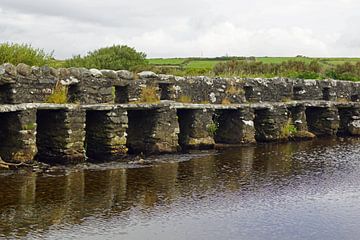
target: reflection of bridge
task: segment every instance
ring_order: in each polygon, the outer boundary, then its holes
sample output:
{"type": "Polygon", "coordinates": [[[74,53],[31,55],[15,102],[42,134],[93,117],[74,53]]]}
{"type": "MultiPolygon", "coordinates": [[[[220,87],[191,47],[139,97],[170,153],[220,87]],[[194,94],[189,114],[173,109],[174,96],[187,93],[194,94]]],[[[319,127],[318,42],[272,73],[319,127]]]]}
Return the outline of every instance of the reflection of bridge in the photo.
{"type": "MultiPolygon", "coordinates": [[[[161,214],[168,212],[170,206],[176,211],[181,211],[182,203],[188,210],[192,203],[197,209],[204,199],[208,205],[207,198],[220,193],[220,201],[224,201],[224,194],[240,192],[235,201],[240,202],[247,202],[241,198],[246,197],[247,193],[253,194],[263,187],[267,188],[271,182],[273,187],[280,183],[282,191],[286,185],[290,189],[294,190],[294,185],[287,185],[287,179],[293,178],[295,173],[301,174],[305,172],[310,175],[332,174],[333,171],[326,171],[327,168],[339,168],[329,163],[329,158],[325,157],[307,161],[299,161],[298,156],[305,152],[312,154],[319,152],[318,146],[310,142],[303,142],[299,144],[266,144],[250,147],[238,148],[218,154],[200,156],[190,161],[170,161],[139,168],[122,168],[123,164],[115,165],[111,164],[106,168],[96,166],[84,169],[78,167],[55,170],[45,173],[37,173],[29,171],[25,171],[20,174],[7,175],[0,175],[0,188],[2,192],[0,196],[0,237],[13,237],[14,231],[17,237],[24,237],[28,234],[45,231],[55,226],[81,224],[89,216],[96,218],[110,219],[115,216],[124,219],[130,219],[135,215],[144,214],[148,217],[150,213],[161,214]],[[324,171],[319,172],[315,166],[320,166],[324,171]],[[253,192],[250,187],[256,188],[253,192]],[[275,177],[279,176],[282,181],[275,177]]],[[[309,185],[309,178],[298,178],[303,180],[305,185],[309,185]]],[[[116,223],[127,225],[129,221],[124,220],[116,223]]],[[[178,159],[179,155],[174,155],[173,159],[178,159]]],[[[167,160],[171,160],[172,156],[166,156],[167,160]]],[[[327,144],[337,144],[333,141],[327,144]]]]}
{"type": "MultiPolygon", "coordinates": [[[[84,105],[68,104],[64,105],[35,103],[31,104],[0,105],[0,157],[7,161],[28,161],[36,158],[41,161],[61,162],[82,161],[87,155],[90,159],[101,160],[123,157],[127,153],[169,153],[176,152],[183,148],[212,148],[216,143],[225,144],[235,144],[252,143],[256,141],[281,141],[288,140],[290,136],[289,131],[294,131],[298,133],[311,132],[318,136],[342,134],[349,135],[360,135],[360,103],[352,102],[312,101],[296,101],[271,103],[233,104],[229,105],[213,104],[187,104],[170,101],[163,101],[157,104],[102,104],[84,105]]],[[[294,134],[299,138],[303,136],[294,134]]],[[[304,136],[309,137],[309,133],[304,136]]]]}

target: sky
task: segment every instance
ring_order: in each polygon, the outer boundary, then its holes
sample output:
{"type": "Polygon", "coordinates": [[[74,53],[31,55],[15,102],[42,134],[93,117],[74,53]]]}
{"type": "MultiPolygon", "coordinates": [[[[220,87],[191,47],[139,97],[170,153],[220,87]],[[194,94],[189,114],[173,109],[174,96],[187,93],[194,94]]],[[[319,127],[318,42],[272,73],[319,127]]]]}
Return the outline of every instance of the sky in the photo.
{"type": "Polygon", "coordinates": [[[0,0],[0,42],[28,43],[37,48],[42,48],[48,51],[54,51],[54,56],[60,59],[67,58],[77,54],[84,54],[95,49],[115,44],[128,45],[146,53],[150,57],[207,57],[228,55],[233,56],[291,56],[302,55],[316,57],[360,56],[360,0],[182,0],[178,1],[164,0],[19,0],[0,0]]]}

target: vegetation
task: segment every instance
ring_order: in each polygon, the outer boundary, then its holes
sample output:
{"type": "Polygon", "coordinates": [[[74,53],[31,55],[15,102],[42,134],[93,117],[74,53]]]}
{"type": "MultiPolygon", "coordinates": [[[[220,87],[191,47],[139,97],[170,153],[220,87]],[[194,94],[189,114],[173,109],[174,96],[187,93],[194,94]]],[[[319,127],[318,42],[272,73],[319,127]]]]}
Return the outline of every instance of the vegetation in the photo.
{"type": "Polygon", "coordinates": [[[285,139],[293,136],[297,133],[297,129],[294,124],[292,124],[289,120],[282,128],[280,133],[280,137],[281,139],[285,139]]]}
{"type": "Polygon", "coordinates": [[[158,93],[158,89],[156,87],[152,86],[148,86],[143,88],[142,89],[140,97],[139,103],[156,103],[160,101],[160,99],[158,93]]]}
{"type": "Polygon", "coordinates": [[[101,48],[94,51],[90,52],[85,56],[77,55],[65,61],[65,67],[77,67],[94,68],[101,69],[124,70],[137,70],[143,68],[147,65],[146,54],[142,52],[138,52],[133,48],[123,45],[112,45],[114,46],[101,48]]]}
{"type": "Polygon", "coordinates": [[[32,46],[27,44],[7,43],[2,43],[0,46],[0,64],[9,62],[15,65],[20,64],[18,63],[23,63],[27,64],[31,66],[35,65],[39,66],[46,65],[52,65],[55,61],[53,57],[53,53],[47,53],[42,49],[33,48],[32,46]]]}
{"type": "Polygon", "coordinates": [[[260,58],[251,57],[247,58],[243,57],[204,58],[195,58],[155,59],[149,59],[150,66],[153,66],[152,70],[161,73],[178,75],[182,76],[187,75],[231,76],[248,77],[285,77],[311,79],[320,79],[331,78],[345,80],[360,81],[360,58],[310,58],[301,56],[295,57],[258,57],[260,58]]]}
{"type": "Polygon", "coordinates": [[[221,103],[223,105],[227,105],[231,104],[231,102],[228,98],[224,98],[221,103]]]}
{"type": "Polygon", "coordinates": [[[62,104],[66,104],[68,101],[68,88],[65,86],[64,86],[58,81],[55,86],[51,95],[50,94],[46,101],[47,103],[62,104]]]}
{"type": "Polygon", "coordinates": [[[211,122],[213,123],[209,124],[206,126],[207,128],[208,133],[212,136],[213,136],[215,135],[217,130],[218,130],[218,126],[219,127],[217,122],[211,122]]]}
{"type": "Polygon", "coordinates": [[[178,99],[177,101],[183,103],[191,103],[192,101],[191,97],[186,95],[181,95],[178,99]]]}
{"type": "MultiPolygon", "coordinates": [[[[153,59],[146,59],[146,54],[142,52],[138,52],[133,48],[123,45],[115,45],[88,52],[85,56],[77,55],[65,60],[56,60],[53,56],[53,52],[47,53],[43,49],[33,48],[30,44],[2,43],[0,46],[0,64],[9,62],[15,65],[22,63],[40,66],[46,65],[57,68],[64,67],[78,67],[119,70],[125,69],[137,72],[144,70],[150,70],[158,73],[178,75],[179,76],[192,76],[196,75],[217,76],[260,77],[282,77],[312,79],[321,79],[330,78],[344,80],[360,81],[360,58],[311,58],[299,55],[295,57],[253,57],[227,56],[211,58],[173,58],[165,59],[161,58],[153,59]]],[[[228,92],[236,92],[236,89],[229,89],[228,92]]]]}

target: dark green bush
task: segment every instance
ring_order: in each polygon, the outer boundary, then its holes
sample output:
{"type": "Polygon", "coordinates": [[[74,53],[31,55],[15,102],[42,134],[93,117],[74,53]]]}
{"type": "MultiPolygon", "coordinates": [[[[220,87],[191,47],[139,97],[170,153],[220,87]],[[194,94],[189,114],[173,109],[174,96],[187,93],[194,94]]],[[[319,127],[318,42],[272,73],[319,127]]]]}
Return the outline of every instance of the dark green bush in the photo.
{"type": "Polygon", "coordinates": [[[103,69],[122,70],[120,69],[133,70],[140,69],[147,65],[146,54],[142,52],[138,52],[133,48],[126,46],[118,45],[114,45],[110,47],[101,48],[94,51],[90,52],[85,56],[78,55],[66,60],[64,64],[68,67],[77,67],[94,68],[103,69]]]}

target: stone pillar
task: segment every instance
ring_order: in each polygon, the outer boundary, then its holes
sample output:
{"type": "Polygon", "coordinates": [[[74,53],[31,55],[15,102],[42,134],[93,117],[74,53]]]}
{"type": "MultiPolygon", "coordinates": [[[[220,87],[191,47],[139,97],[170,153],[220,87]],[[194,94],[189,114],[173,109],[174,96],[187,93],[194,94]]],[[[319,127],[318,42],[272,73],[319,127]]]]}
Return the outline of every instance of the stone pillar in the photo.
{"type": "Polygon", "coordinates": [[[283,141],[287,140],[290,136],[291,132],[291,124],[289,118],[289,114],[285,105],[281,106],[277,106],[255,110],[255,120],[254,120],[256,132],[255,135],[256,140],[261,142],[278,141],[283,141]]]}
{"type": "Polygon", "coordinates": [[[344,135],[360,136],[360,107],[358,106],[353,106],[355,107],[341,108],[338,109],[340,118],[340,124],[338,133],[344,135]]]}
{"type": "Polygon", "coordinates": [[[15,162],[25,162],[32,161],[37,152],[36,141],[36,110],[31,109],[28,110],[13,112],[0,113],[0,156],[4,161],[15,162]]]}
{"type": "Polygon", "coordinates": [[[217,117],[216,121],[218,126],[215,136],[215,142],[218,143],[231,144],[254,143],[255,141],[254,115],[252,108],[247,107],[242,109],[232,110],[219,110],[216,115],[217,117]]]}
{"type": "Polygon", "coordinates": [[[306,107],[303,105],[297,105],[299,106],[290,107],[289,109],[291,120],[294,126],[296,127],[297,131],[308,131],[307,121],[306,119],[306,115],[305,110],[306,112],[306,107]]]}
{"type": "Polygon", "coordinates": [[[338,110],[336,107],[308,107],[306,110],[306,116],[308,124],[309,131],[313,133],[318,136],[327,136],[336,135],[339,128],[340,120],[338,110]]]}
{"type": "Polygon", "coordinates": [[[37,115],[37,122],[38,126],[37,133],[38,160],[51,163],[60,163],[64,164],[77,162],[85,160],[84,148],[85,132],[85,111],[80,109],[62,109],[58,110],[38,110],[37,115]]]}
{"type": "Polygon", "coordinates": [[[213,120],[213,110],[201,109],[178,109],[178,118],[180,127],[180,131],[179,140],[181,146],[186,149],[205,149],[214,147],[215,142],[214,137],[217,127],[213,120]]]}
{"type": "Polygon", "coordinates": [[[179,150],[178,140],[179,126],[177,119],[176,110],[168,107],[160,107],[162,108],[150,109],[128,110],[128,117],[129,121],[127,133],[128,137],[127,144],[130,153],[144,153],[148,154],[165,153],[172,153],[179,150]]]}
{"type": "Polygon", "coordinates": [[[115,109],[110,111],[96,111],[90,110],[86,112],[86,154],[89,159],[94,160],[103,160],[101,161],[111,160],[122,157],[127,153],[126,140],[126,132],[128,125],[128,119],[126,110],[115,109]]]}

